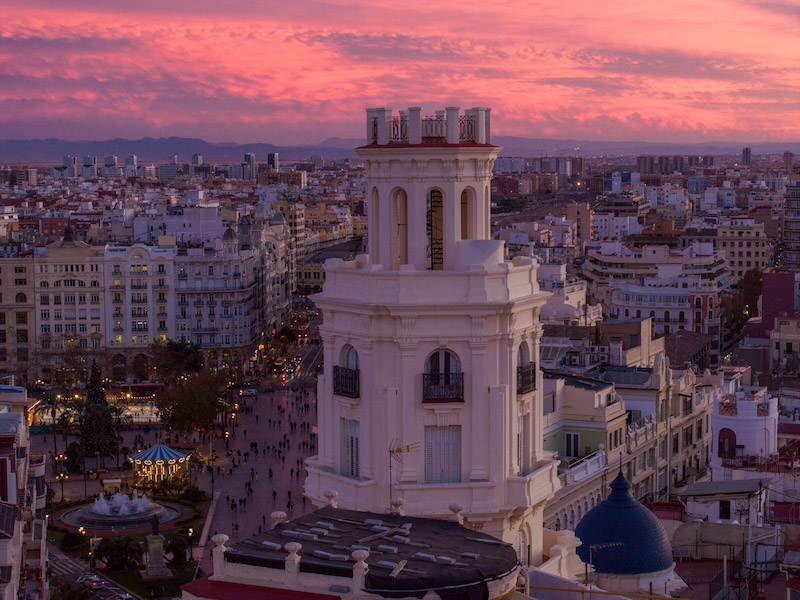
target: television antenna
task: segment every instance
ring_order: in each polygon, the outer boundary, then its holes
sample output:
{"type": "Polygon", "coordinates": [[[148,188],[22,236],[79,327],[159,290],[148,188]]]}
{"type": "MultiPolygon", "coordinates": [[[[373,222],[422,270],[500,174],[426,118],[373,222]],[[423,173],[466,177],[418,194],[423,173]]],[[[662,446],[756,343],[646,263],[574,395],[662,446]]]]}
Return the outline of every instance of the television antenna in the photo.
{"type": "Polygon", "coordinates": [[[421,444],[417,442],[411,444],[403,445],[398,438],[393,438],[390,443],[388,451],[389,459],[388,463],[389,473],[389,492],[390,508],[392,501],[392,488],[393,484],[392,471],[393,462],[395,461],[399,464],[403,464],[403,455],[406,454],[417,451],[421,444]]]}

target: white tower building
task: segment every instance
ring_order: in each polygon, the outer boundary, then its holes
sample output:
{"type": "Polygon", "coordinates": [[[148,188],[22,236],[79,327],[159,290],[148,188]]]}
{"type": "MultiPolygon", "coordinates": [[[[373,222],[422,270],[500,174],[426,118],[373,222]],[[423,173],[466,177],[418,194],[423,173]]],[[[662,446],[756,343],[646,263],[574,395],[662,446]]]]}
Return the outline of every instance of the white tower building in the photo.
{"type": "Polygon", "coordinates": [[[467,526],[487,532],[515,545],[524,563],[536,565],[542,561],[542,516],[544,504],[559,487],[555,457],[542,449],[542,379],[537,363],[540,335],[539,312],[549,294],[538,289],[535,261],[526,256],[504,261],[504,242],[490,239],[490,185],[493,163],[501,148],[490,144],[489,108],[447,109],[424,119],[418,107],[392,115],[391,109],[367,109],[367,145],[357,149],[365,164],[369,204],[369,253],[351,261],[327,260],[325,290],[314,298],[323,315],[324,371],[319,380],[319,453],[307,461],[306,494],[315,505],[323,505],[336,491],[338,504],[345,508],[378,512],[401,508],[408,514],[445,518],[460,510],[467,526]],[[390,448],[404,448],[392,458],[390,448]]]}

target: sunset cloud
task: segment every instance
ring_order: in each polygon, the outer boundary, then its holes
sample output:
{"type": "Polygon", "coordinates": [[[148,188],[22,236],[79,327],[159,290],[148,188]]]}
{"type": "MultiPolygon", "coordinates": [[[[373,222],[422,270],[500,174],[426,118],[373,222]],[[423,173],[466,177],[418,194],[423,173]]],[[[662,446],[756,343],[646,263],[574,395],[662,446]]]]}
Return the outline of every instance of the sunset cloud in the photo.
{"type": "Polygon", "coordinates": [[[5,0],[0,15],[0,138],[58,137],[87,139],[182,135],[217,141],[292,143],[315,142],[331,136],[356,137],[362,134],[363,108],[368,105],[403,107],[419,103],[429,110],[451,104],[492,106],[494,133],[540,137],[682,141],[721,140],[758,141],[800,139],[800,40],[796,33],[800,3],[789,0],[750,2],[727,0],[618,3],[602,8],[587,0],[559,4],[513,0],[478,5],[451,1],[398,3],[385,0],[355,3],[335,0],[299,2],[154,2],[88,4],[74,0],[5,0]]]}

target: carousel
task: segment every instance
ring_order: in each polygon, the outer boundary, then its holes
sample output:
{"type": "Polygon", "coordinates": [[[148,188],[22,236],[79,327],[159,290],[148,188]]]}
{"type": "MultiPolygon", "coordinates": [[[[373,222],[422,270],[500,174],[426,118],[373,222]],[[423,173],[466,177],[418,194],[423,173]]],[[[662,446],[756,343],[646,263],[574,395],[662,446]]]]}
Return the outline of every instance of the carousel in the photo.
{"type": "Polygon", "coordinates": [[[137,487],[150,488],[160,488],[175,485],[179,485],[184,482],[188,472],[190,454],[179,451],[159,443],[143,451],[133,454],[128,457],[133,466],[137,487]]]}

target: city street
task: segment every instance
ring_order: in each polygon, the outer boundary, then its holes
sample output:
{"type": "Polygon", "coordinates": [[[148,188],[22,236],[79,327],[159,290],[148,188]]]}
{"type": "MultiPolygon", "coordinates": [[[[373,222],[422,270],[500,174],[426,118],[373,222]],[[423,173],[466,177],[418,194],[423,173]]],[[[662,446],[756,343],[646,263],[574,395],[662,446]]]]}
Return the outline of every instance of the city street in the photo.
{"type": "MultiPolygon", "coordinates": [[[[316,425],[316,366],[322,359],[322,346],[316,343],[287,347],[286,357],[301,356],[301,363],[296,373],[283,384],[279,376],[271,376],[260,380],[258,396],[241,396],[237,398],[239,410],[235,418],[228,416],[228,428],[216,432],[213,447],[218,459],[214,462],[213,485],[219,499],[211,505],[213,512],[207,531],[205,548],[195,548],[195,556],[202,559],[201,563],[205,572],[210,570],[210,538],[216,533],[226,533],[233,542],[248,537],[271,525],[270,513],[277,510],[285,511],[293,518],[313,508],[303,497],[304,470],[302,464],[304,458],[315,453],[316,425]],[[225,430],[229,435],[226,445],[225,430]]],[[[73,474],[63,485],[66,501],[99,495],[102,481],[73,474]]],[[[123,436],[125,445],[133,448],[138,435],[140,447],[147,447],[166,438],[164,431],[124,431],[123,436]]],[[[198,486],[209,494],[212,484],[212,476],[205,466],[196,464],[193,476],[198,486]]],[[[33,435],[33,450],[52,454],[53,438],[51,434],[33,435]]],[[[208,441],[200,442],[199,434],[177,436],[181,445],[194,440],[207,455],[208,441]]],[[[48,483],[54,488],[56,501],[61,499],[61,483],[52,480],[52,461],[48,460],[48,483]]],[[[58,452],[64,452],[63,439],[58,435],[58,452]]],[[[115,457],[106,457],[106,466],[114,467],[115,457]]],[[[89,469],[96,468],[95,460],[91,458],[86,462],[89,469]]],[[[113,470],[102,475],[101,479],[116,477],[113,470]]],[[[121,456],[120,463],[127,459],[121,456]]]]}

